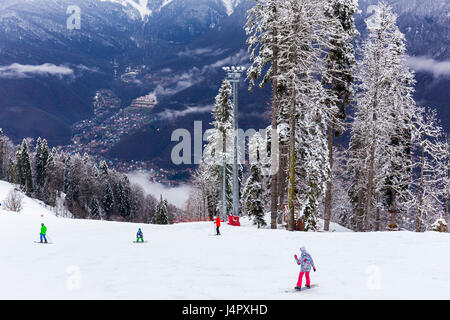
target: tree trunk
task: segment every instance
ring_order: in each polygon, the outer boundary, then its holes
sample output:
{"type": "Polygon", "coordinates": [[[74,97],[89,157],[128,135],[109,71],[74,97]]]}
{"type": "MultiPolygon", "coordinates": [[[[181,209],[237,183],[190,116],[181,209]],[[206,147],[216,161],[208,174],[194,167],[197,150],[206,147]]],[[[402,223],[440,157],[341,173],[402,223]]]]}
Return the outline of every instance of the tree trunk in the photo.
{"type": "MultiPolygon", "coordinates": [[[[381,219],[380,209],[377,205],[375,216],[375,231],[380,231],[381,219]]],[[[377,202],[379,201],[379,197],[377,197],[377,202]]]]}
{"type": "Polygon", "coordinates": [[[324,230],[329,232],[329,227],[331,218],[332,196],[332,189],[333,183],[332,179],[333,177],[332,173],[333,159],[333,139],[334,123],[331,119],[329,123],[328,136],[329,161],[330,171],[330,175],[329,180],[326,185],[326,192],[324,204],[324,230]]]}
{"type": "Polygon", "coordinates": [[[419,192],[418,207],[416,219],[416,232],[420,232],[421,228],[421,220],[423,201],[423,179],[424,173],[425,157],[424,142],[422,142],[422,149],[421,166],[420,175],[419,192]]]}
{"type": "MultiPolygon", "coordinates": [[[[286,183],[286,171],[288,163],[289,158],[288,153],[289,151],[286,144],[282,143],[284,144],[280,144],[280,165],[278,175],[278,186],[279,210],[282,210],[281,205],[283,205],[285,201],[286,183]]],[[[279,224],[282,223],[282,215],[280,215],[280,217],[278,221],[279,224]]]]}
{"type": "Polygon", "coordinates": [[[365,212],[364,223],[364,227],[365,231],[368,231],[369,229],[370,216],[372,209],[372,200],[374,193],[374,189],[373,191],[374,185],[374,173],[375,151],[375,147],[372,145],[371,147],[369,163],[369,172],[367,188],[367,196],[365,212]]]}
{"type": "Polygon", "coordinates": [[[375,227],[375,231],[380,231],[380,210],[377,206],[376,213],[376,218],[375,227]]]}
{"type": "Polygon", "coordinates": [[[449,196],[450,196],[448,191],[447,189],[446,200],[446,218],[447,226],[447,230],[450,231],[450,228],[448,227],[449,221],[449,196]]]}
{"type": "MultiPolygon", "coordinates": [[[[272,162],[271,164],[272,168],[279,167],[279,156],[279,150],[274,150],[274,140],[275,132],[277,132],[278,108],[278,102],[277,95],[278,83],[277,79],[278,71],[278,56],[277,33],[276,20],[277,12],[277,8],[275,4],[272,8],[275,21],[273,25],[273,31],[272,48],[273,52],[272,71],[272,122],[271,129],[272,127],[271,138],[271,158],[272,162]]],[[[278,175],[271,170],[271,229],[277,229],[278,202],[278,186],[277,179],[278,175]]],[[[278,140],[278,133],[276,136],[278,140]]]]}
{"type": "Polygon", "coordinates": [[[363,205],[363,193],[361,189],[358,193],[358,202],[356,214],[356,219],[357,219],[356,223],[356,227],[358,231],[363,231],[363,218],[364,214],[363,205]]]}
{"type": "MultiPolygon", "coordinates": [[[[446,217],[447,227],[447,231],[450,231],[450,229],[448,225],[449,223],[449,203],[450,191],[448,186],[447,184],[446,194],[446,198],[445,202],[446,204],[446,217]]],[[[447,171],[447,177],[450,177],[450,166],[449,169],[447,171]]]]}
{"type": "Polygon", "coordinates": [[[290,148],[289,171],[289,188],[288,197],[289,217],[290,215],[289,224],[289,231],[295,231],[295,210],[294,206],[295,184],[295,84],[292,84],[292,91],[291,96],[292,94],[291,100],[289,120],[290,124],[290,148]]]}
{"type": "MultiPolygon", "coordinates": [[[[294,202],[295,176],[295,150],[291,149],[290,154],[289,175],[289,185],[288,196],[289,218],[289,231],[294,231],[295,229],[295,213],[294,202]]],[[[295,143],[293,146],[291,143],[291,146],[295,147],[295,143]]]]}

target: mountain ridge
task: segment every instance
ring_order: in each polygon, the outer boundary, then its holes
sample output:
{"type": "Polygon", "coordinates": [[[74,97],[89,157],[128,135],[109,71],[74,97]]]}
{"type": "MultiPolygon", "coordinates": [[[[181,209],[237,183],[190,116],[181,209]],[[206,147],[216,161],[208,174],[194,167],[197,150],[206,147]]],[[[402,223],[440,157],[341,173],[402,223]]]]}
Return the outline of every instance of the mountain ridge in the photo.
{"type": "MultiPolygon", "coordinates": [[[[225,75],[220,67],[226,64],[247,64],[244,26],[246,11],[255,3],[251,1],[227,2],[235,7],[229,16],[222,0],[158,0],[146,2],[148,10],[152,10],[152,18],[142,20],[139,11],[130,6],[123,6],[120,1],[80,0],[47,0],[31,1],[7,0],[0,5],[0,93],[1,127],[16,142],[29,135],[46,137],[51,145],[71,143],[70,128],[76,122],[93,117],[92,100],[98,90],[105,89],[114,90],[121,102],[120,107],[125,108],[137,97],[156,91],[160,93],[159,103],[155,109],[157,113],[167,112],[178,116],[165,123],[154,123],[131,135],[123,137],[108,156],[125,160],[137,158],[141,160],[156,158],[163,165],[167,165],[171,147],[170,132],[177,128],[191,128],[194,120],[203,120],[205,130],[211,119],[206,106],[212,105],[221,81],[225,75]],[[81,10],[81,30],[67,30],[68,5],[78,5],[81,10]],[[157,128],[164,128],[164,133],[159,131],[167,142],[164,147],[155,138],[157,128]],[[140,69],[135,79],[127,74],[128,67],[131,71],[140,69]],[[10,123],[24,118],[23,129],[10,123]],[[70,69],[68,74],[57,74],[57,68],[70,69]],[[156,146],[160,154],[143,152],[156,146]],[[182,112],[185,110],[198,110],[203,112],[182,112]],[[38,124],[32,118],[41,119],[38,124]]],[[[450,132],[450,106],[448,102],[450,74],[444,70],[446,60],[450,60],[450,43],[449,4],[442,0],[391,0],[390,2],[398,13],[398,24],[407,39],[408,53],[417,59],[409,61],[412,67],[417,69],[416,101],[423,105],[437,107],[445,129],[450,132]]],[[[245,128],[262,128],[269,122],[263,116],[267,110],[268,88],[249,93],[245,83],[240,84],[240,124],[245,128]]],[[[356,23],[362,35],[358,42],[365,36],[365,19],[370,16],[369,7],[378,2],[373,0],[359,0],[361,14],[356,16],[356,23]]]]}

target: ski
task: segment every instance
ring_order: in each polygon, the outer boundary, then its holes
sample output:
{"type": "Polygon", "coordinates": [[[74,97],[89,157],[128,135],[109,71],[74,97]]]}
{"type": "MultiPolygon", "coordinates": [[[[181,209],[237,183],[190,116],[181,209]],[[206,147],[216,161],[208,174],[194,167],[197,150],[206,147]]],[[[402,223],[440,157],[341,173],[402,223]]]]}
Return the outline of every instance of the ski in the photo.
{"type": "Polygon", "coordinates": [[[309,287],[311,288],[303,287],[302,286],[301,290],[294,288],[291,290],[285,290],[285,293],[300,292],[308,291],[309,290],[313,288],[315,288],[319,286],[318,284],[313,284],[309,287]]]}

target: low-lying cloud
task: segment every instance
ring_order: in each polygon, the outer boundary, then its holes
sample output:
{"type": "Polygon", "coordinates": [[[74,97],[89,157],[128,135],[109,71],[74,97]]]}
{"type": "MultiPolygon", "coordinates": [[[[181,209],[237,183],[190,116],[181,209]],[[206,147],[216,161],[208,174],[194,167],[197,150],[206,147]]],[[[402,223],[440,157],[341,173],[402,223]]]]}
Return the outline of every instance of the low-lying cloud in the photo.
{"type": "Polygon", "coordinates": [[[235,55],[227,57],[212,64],[207,67],[213,68],[217,68],[229,65],[233,65],[238,66],[243,65],[247,65],[249,60],[249,56],[246,50],[242,49],[235,54],[235,55]]]}
{"type": "Polygon", "coordinates": [[[18,63],[14,63],[8,66],[0,66],[0,78],[29,78],[36,75],[43,76],[54,76],[59,77],[68,76],[72,76],[74,73],[73,69],[63,65],[58,66],[54,64],[49,63],[45,63],[40,65],[23,65],[18,63]]]}
{"type": "Polygon", "coordinates": [[[450,76],[450,61],[438,61],[432,58],[427,57],[423,56],[418,56],[414,57],[408,57],[408,64],[411,68],[417,72],[423,72],[432,73],[435,78],[446,76],[450,76]]]}
{"type": "Polygon", "coordinates": [[[222,49],[204,48],[197,48],[195,49],[187,49],[183,51],[178,53],[178,56],[185,56],[189,57],[200,56],[217,56],[222,54],[227,50],[222,49]]]}
{"type": "Polygon", "coordinates": [[[171,110],[167,109],[164,111],[158,114],[159,118],[162,120],[171,120],[179,117],[183,117],[189,114],[202,113],[209,112],[213,109],[213,105],[205,105],[207,106],[194,107],[190,106],[183,110],[171,110]]]}
{"type": "MultiPolygon", "coordinates": [[[[171,75],[161,81],[157,86],[154,91],[158,96],[166,96],[175,94],[204,81],[210,72],[217,72],[219,69],[222,73],[221,67],[229,65],[241,65],[248,66],[249,58],[248,52],[242,49],[235,54],[217,61],[211,64],[200,67],[194,67],[180,74],[171,75]]],[[[203,53],[208,52],[208,49],[198,49],[198,53],[203,53]]]]}
{"type": "Polygon", "coordinates": [[[182,185],[175,187],[168,187],[160,183],[156,182],[152,182],[148,180],[148,172],[135,171],[128,174],[127,175],[132,183],[140,185],[144,190],[145,194],[150,194],[154,196],[159,200],[160,196],[162,195],[164,199],[168,199],[168,202],[183,210],[188,199],[191,188],[189,185],[182,185]]]}

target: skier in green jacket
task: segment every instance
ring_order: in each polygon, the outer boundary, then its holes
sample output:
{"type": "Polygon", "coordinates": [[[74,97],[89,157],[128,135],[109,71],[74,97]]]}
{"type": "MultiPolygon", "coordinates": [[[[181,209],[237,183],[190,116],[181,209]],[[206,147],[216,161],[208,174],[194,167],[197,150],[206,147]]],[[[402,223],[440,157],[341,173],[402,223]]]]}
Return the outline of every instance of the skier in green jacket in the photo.
{"type": "Polygon", "coordinates": [[[45,223],[41,223],[40,241],[42,243],[44,238],[45,243],[47,243],[46,233],[47,231],[47,227],[43,224],[45,223]]]}

